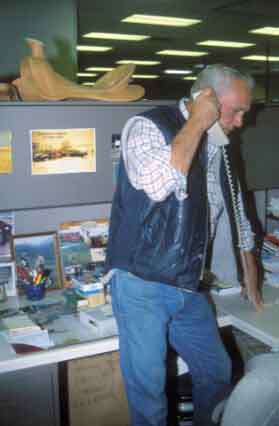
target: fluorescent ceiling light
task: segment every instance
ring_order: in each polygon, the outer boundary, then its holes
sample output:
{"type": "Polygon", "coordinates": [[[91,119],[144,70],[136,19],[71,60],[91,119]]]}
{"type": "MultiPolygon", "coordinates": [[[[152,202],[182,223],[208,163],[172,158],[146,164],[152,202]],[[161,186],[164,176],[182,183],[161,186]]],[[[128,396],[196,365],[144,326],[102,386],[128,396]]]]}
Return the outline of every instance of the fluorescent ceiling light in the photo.
{"type": "Polygon", "coordinates": [[[143,74],[136,74],[132,75],[132,78],[137,79],[137,78],[142,79],[155,79],[159,77],[159,75],[143,74]]]}
{"type": "Polygon", "coordinates": [[[182,56],[186,56],[197,57],[201,56],[208,55],[208,52],[193,51],[181,50],[175,50],[167,49],[165,50],[155,52],[160,55],[165,55],[182,56]]]}
{"type": "Polygon", "coordinates": [[[149,66],[161,64],[160,63],[159,61],[143,60],[120,60],[115,63],[120,64],[128,64],[132,63],[136,65],[145,65],[149,66]]]}
{"type": "Polygon", "coordinates": [[[164,73],[168,74],[172,74],[183,75],[190,74],[193,72],[190,70],[182,70],[170,69],[166,69],[164,72],[164,73]]]}
{"type": "Polygon", "coordinates": [[[89,86],[93,86],[96,84],[93,82],[83,82],[82,85],[89,86]]]}
{"type": "Polygon", "coordinates": [[[187,76],[182,79],[184,80],[195,80],[198,78],[195,76],[187,76]]]}
{"type": "Polygon", "coordinates": [[[201,22],[201,20],[197,19],[178,18],[174,17],[163,16],[153,15],[134,14],[130,16],[121,20],[121,22],[131,23],[144,24],[159,25],[166,26],[185,27],[193,25],[201,22]]]}
{"type": "Polygon", "coordinates": [[[279,36],[279,27],[262,27],[257,29],[251,30],[248,32],[255,34],[269,35],[274,36],[279,36]]]}
{"type": "Polygon", "coordinates": [[[98,74],[94,73],[80,72],[76,74],[78,77],[94,77],[98,74]]]}
{"type": "Polygon", "coordinates": [[[96,71],[105,72],[113,70],[115,68],[109,67],[101,67],[95,66],[97,67],[88,67],[84,70],[89,71],[96,71]]]}
{"type": "Polygon", "coordinates": [[[252,46],[256,45],[253,43],[235,42],[228,41],[214,40],[207,40],[197,43],[197,45],[205,46],[222,47],[241,48],[243,48],[252,46]]]}
{"type": "Polygon", "coordinates": [[[114,33],[113,33],[91,32],[84,35],[83,36],[83,37],[88,38],[100,39],[115,40],[135,41],[142,41],[151,37],[147,35],[124,34],[114,33]]]}
{"type": "Polygon", "coordinates": [[[111,48],[113,47],[99,46],[94,46],[78,45],[77,48],[78,51],[95,52],[105,52],[113,49],[111,48]]]}
{"type": "Polygon", "coordinates": [[[265,55],[247,55],[249,56],[244,56],[240,58],[244,60],[259,61],[267,61],[267,58],[269,62],[278,62],[279,60],[279,56],[268,56],[268,57],[265,55]]]}

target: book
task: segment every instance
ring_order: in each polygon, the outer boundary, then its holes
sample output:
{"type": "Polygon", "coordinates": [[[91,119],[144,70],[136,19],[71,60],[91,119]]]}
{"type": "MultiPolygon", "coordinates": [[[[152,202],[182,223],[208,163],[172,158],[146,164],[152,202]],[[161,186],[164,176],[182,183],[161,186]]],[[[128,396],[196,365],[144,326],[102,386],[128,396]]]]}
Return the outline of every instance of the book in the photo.
{"type": "Polygon", "coordinates": [[[47,348],[53,346],[53,342],[49,338],[48,330],[43,329],[32,320],[28,315],[24,314],[19,314],[11,316],[4,318],[2,318],[0,322],[0,329],[2,333],[9,343],[13,345],[16,344],[22,344],[35,346],[41,348],[47,348]]]}
{"type": "Polygon", "coordinates": [[[279,271],[279,256],[277,255],[271,254],[264,250],[262,250],[261,255],[261,262],[264,269],[266,271],[278,273],[279,271]]]}
{"type": "MultiPolygon", "coordinates": [[[[85,282],[72,278],[73,287],[75,292],[78,296],[84,298],[87,302],[88,307],[92,307],[105,304],[105,296],[104,285],[101,281],[95,282],[85,282]]],[[[80,306],[82,308],[81,303],[80,306]]]]}
{"type": "Polygon", "coordinates": [[[15,344],[30,345],[34,347],[41,348],[45,349],[55,345],[51,339],[50,339],[49,335],[48,330],[44,329],[40,329],[40,330],[29,333],[23,334],[25,333],[14,335],[9,335],[7,338],[10,344],[15,345],[15,344]]]}
{"type": "Polygon", "coordinates": [[[279,272],[271,272],[265,271],[264,274],[264,282],[268,285],[278,288],[279,288],[279,272]]]}
{"type": "Polygon", "coordinates": [[[104,290],[104,286],[102,282],[87,282],[81,281],[75,278],[72,278],[73,286],[75,290],[78,290],[78,294],[88,295],[91,294],[95,294],[99,292],[103,292],[104,290]]]}
{"type": "Polygon", "coordinates": [[[269,233],[264,236],[264,241],[269,241],[273,243],[275,245],[279,247],[279,239],[277,233],[275,235],[270,233],[269,233]]]}
{"type": "Polygon", "coordinates": [[[262,252],[269,254],[276,255],[278,256],[279,254],[279,246],[277,244],[270,240],[264,240],[263,243],[262,248],[262,252]]]}
{"type": "Polygon", "coordinates": [[[2,318],[0,323],[1,331],[5,331],[6,332],[11,336],[16,336],[21,334],[24,335],[32,333],[35,333],[41,330],[40,326],[35,323],[28,315],[24,314],[17,314],[19,315],[15,315],[4,318],[2,318]]]}

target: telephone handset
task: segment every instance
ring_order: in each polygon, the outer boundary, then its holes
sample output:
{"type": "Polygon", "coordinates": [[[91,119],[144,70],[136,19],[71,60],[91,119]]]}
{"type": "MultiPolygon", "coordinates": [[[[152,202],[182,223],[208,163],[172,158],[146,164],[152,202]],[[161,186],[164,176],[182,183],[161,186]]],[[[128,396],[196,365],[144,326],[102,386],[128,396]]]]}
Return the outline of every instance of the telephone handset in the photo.
{"type": "MultiPolygon", "coordinates": [[[[217,121],[207,130],[208,136],[208,142],[212,144],[214,144],[218,146],[221,146],[229,144],[229,140],[222,129],[218,121],[217,121]]],[[[195,100],[197,96],[202,92],[200,90],[192,95],[193,99],[195,100]]]]}

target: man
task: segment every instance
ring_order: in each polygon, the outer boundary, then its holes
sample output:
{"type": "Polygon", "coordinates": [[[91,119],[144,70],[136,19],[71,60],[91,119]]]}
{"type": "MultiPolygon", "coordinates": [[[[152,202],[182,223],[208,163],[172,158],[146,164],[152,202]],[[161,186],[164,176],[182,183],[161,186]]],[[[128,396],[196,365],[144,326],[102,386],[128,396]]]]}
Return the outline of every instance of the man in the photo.
{"type": "MultiPolygon", "coordinates": [[[[123,130],[122,139],[122,156],[117,187],[112,208],[106,268],[112,272],[111,286],[113,307],[119,328],[120,362],[125,384],[133,426],[166,426],[167,406],[165,388],[167,340],[188,365],[193,382],[194,426],[208,426],[212,424],[211,414],[218,401],[227,393],[230,386],[231,365],[220,339],[213,312],[204,295],[199,290],[199,284],[203,269],[208,239],[214,232],[221,211],[225,206],[229,189],[224,171],[221,171],[221,148],[207,141],[207,130],[218,120],[226,134],[242,126],[243,116],[250,109],[252,83],[251,79],[230,68],[220,65],[208,66],[199,76],[190,93],[201,92],[194,100],[181,100],[179,106],[157,108],[130,119],[123,130]]],[[[245,259],[245,286],[250,299],[258,311],[263,307],[257,285],[257,271],[252,252],[253,244],[251,229],[241,203],[240,208],[243,259],[245,259]]]]}

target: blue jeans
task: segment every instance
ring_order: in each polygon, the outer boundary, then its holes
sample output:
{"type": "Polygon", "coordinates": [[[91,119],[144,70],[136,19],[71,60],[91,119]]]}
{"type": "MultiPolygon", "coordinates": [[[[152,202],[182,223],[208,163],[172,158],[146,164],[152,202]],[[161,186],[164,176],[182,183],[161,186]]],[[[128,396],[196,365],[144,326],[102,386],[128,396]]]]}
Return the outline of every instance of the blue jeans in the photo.
{"type": "Polygon", "coordinates": [[[117,270],[111,280],[112,303],[119,329],[120,363],[126,390],[131,418],[132,426],[165,426],[167,415],[167,403],[165,391],[167,348],[167,338],[171,345],[187,364],[189,368],[193,384],[194,422],[195,426],[212,426],[211,414],[214,407],[227,393],[230,388],[231,370],[230,360],[221,342],[215,318],[212,310],[204,295],[197,292],[188,292],[162,283],[146,281],[129,273],[117,270]]]}

